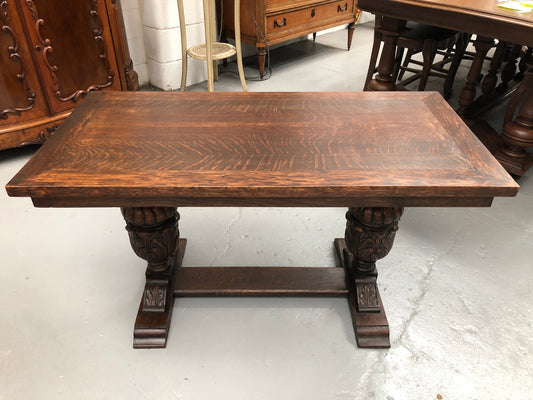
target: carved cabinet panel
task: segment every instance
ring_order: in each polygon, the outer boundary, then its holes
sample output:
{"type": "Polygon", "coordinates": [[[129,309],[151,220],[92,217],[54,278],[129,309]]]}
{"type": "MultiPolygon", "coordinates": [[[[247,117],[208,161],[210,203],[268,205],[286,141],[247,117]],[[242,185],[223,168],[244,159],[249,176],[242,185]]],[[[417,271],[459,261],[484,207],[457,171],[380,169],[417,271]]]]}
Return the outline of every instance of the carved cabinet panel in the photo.
{"type": "Polygon", "coordinates": [[[81,0],[69,2],[62,0],[0,0],[0,149],[43,142],[70,113],[89,90],[125,90],[138,88],[137,76],[132,70],[128,50],[123,37],[123,27],[118,0],[81,0]]]}
{"type": "Polygon", "coordinates": [[[42,97],[37,95],[40,91],[39,83],[36,75],[31,73],[33,66],[30,51],[24,36],[22,26],[18,17],[18,12],[14,0],[5,0],[0,2],[0,22],[2,27],[0,34],[0,123],[4,123],[9,119],[9,123],[17,122],[26,118],[34,118],[46,115],[46,106],[42,97]]]}

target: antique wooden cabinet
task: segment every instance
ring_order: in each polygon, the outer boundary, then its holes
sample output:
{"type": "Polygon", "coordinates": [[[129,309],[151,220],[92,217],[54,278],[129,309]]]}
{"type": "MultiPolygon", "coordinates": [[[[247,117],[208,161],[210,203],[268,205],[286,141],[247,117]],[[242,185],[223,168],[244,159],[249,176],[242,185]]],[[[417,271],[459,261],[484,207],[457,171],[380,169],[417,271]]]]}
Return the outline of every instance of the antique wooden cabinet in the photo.
{"type": "Polygon", "coordinates": [[[350,48],[355,24],[361,15],[361,11],[357,9],[355,0],[223,0],[223,31],[225,36],[234,38],[233,25],[233,1],[241,1],[241,40],[257,47],[260,74],[263,78],[266,52],[266,46],[274,44],[344,24],[350,24],[348,30],[348,49],[350,48]]]}
{"type": "Polygon", "coordinates": [[[87,92],[93,90],[138,90],[138,80],[133,68],[123,31],[122,16],[118,0],[0,0],[0,150],[35,143],[42,143],[71,112],[87,92]]]}

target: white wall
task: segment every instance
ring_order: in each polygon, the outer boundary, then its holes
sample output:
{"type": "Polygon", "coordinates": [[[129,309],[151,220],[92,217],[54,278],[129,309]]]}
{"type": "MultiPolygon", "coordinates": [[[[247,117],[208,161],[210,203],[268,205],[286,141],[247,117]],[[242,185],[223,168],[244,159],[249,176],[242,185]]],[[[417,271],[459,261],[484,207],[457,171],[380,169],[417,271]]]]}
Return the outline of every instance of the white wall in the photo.
{"type": "Polygon", "coordinates": [[[134,68],[138,75],[140,85],[145,85],[149,83],[149,78],[145,50],[144,37],[139,6],[139,0],[120,0],[122,8],[123,15],[126,33],[126,37],[131,57],[133,61],[134,68]]]}
{"type": "MultiPolygon", "coordinates": [[[[121,0],[127,40],[134,67],[139,76],[139,84],[144,85],[149,83],[162,89],[169,90],[178,89],[181,81],[181,42],[179,30],[179,21],[176,0],[121,0]]],[[[186,23],[187,40],[189,46],[203,42],[204,33],[202,4],[201,0],[184,0],[186,23]]],[[[199,60],[189,59],[188,68],[187,85],[205,81],[207,77],[205,62],[199,60]]]]}
{"type": "MultiPolygon", "coordinates": [[[[180,87],[182,62],[181,57],[181,44],[178,13],[176,0],[121,0],[128,44],[134,67],[139,77],[139,84],[144,85],[149,83],[164,90],[174,90],[180,87]]],[[[188,46],[203,43],[204,39],[202,0],[184,0],[184,4],[186,20],[186,29],[188,46]]],[[[189,59],[188,63],[187,86],[207,80],[207,75],[205,61],[189,59]]],[[[373,19],[372,15],[363,12],[360,23],[366,22],[373,19]]]]}

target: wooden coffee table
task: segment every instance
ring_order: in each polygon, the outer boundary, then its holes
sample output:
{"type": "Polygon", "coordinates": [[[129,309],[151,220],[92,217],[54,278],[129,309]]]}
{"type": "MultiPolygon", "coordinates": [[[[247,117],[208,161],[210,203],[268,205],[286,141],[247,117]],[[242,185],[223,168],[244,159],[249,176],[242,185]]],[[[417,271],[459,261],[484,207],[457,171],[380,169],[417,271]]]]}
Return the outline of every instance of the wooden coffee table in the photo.
{"type": "Polygon", "coordinates": [[[388,323],[376,283],[376,261],[387,255],[392,245],[404,207],[436,206],[489,207],[494,196],[515,196],[518,186],[438,94],[429,92],[399,93],[187,93],[104,92],[91,93],[59,129],[7,186],[9,196],[30,196],[37,207],[121,207],[132,246],[137,255],[147,260],[146,283],[134,328],[134,347],[165,347],[175,296],[243,295],[308,296],[335,295],[348,296],[357,342],[360,347],[390,347],[388,323]],[[177,207],[214,206],[348,207],[345,238],[334,240],[338,262],[338,268],[250,267],[181,267],[186,241],[179,238],[177,207]]]}

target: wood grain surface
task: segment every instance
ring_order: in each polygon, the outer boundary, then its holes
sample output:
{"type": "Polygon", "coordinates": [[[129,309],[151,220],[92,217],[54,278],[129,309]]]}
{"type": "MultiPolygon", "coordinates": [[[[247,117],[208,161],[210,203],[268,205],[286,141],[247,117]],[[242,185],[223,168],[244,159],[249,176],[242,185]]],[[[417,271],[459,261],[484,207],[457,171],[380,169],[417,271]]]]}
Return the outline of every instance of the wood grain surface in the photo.
{"type": "Polygon", "coordinates": [[[358,7],[362,10],[386,16],[408,20],[480,35],[529,46],[533,46],[533,12],[519,13],[498,7],[498,2],[494,0],[471,0],[467,1],[461,0],[358,0],[358,7]]]}
{"type": "Polygon", "coordinates": [[[36,206],[216,206],[223,205],[266,206],[354,206],[360,204],[367,206],[489,205],[494,196],[514,196],[519,187],[476,138],[439,94],[433,92],[405,93],[330,92],[294,93],[257,93],[95,92],[90,94],[54,135],[6,187],[10,196],[31,196],[36,206]]]}

